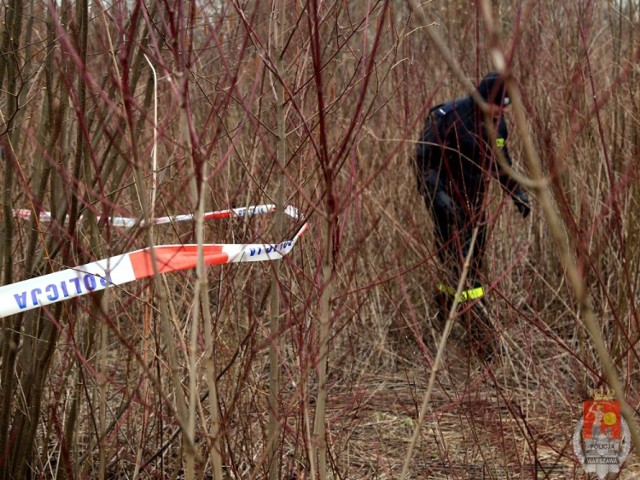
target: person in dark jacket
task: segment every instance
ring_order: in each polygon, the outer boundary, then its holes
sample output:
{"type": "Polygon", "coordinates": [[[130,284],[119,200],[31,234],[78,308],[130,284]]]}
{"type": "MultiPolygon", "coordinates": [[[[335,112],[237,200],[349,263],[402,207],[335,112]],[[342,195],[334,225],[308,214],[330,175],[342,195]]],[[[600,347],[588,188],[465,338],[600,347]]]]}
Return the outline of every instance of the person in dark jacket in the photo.
{"type": "Polygon", "coordinates": [[[467,283],[459,301],[477,300],[485,294],[482,284],[482,261],[486,236],[486,217],[484,201],[490,177],[496,178],[515,203],[517,209],[524,218],[530,214],[530,201],[518,183],[501,168],[500,157],[510,167],[512,163],[507,145],[508,131],[503,113],[510,103],[502,77],[497,72],[491,72],[482,79],[477,87],[478,92],[490,109],[486,115],[470,95],[432,108],[427,117],[416,154],[416,168],[418,187],[434,219],[436,244],[440,260],[447,274],[438,287],[440,299],[445,299],[441,308],[449,310],[465,260],[470,249],[474,228],[478,228],[477,237],[471,255],[467,283]],[[487,119],[492,125],[487,125],[487,119]]]}

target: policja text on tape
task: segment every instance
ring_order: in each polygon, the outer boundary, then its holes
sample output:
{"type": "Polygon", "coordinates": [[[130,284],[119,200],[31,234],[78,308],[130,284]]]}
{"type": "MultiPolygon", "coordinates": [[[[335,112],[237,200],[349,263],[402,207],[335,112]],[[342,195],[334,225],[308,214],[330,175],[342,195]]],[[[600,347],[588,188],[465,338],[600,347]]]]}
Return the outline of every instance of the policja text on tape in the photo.
{"type": "MultiPolygon", "coordinates": [[[[154,255],[159,274],[196,268],[198,258],[198,244],[188,244],[186,245],[161,245],[150,248],[146,248],[26,280],[0,287],[0,318],[105,289],[112,286],[120,285],[152,276],[154,272],[153,259],[154,255]]],[[[303,223],[293,238],[276,244],[203,244],[202,249],[205,265],[217,265],[230,263],[272,261],[281,259],[291,251],[298,239],[307,228],[307,223],[303,223]]],[[[234,216],[246,216],[275,211],[275,206],[268,205],[259,206],[205,213],[205,219],[226,218],[234,216]]],[[[129,227],[140,224],[139,222],[114,216],[114,224],[129,227]]],[[[161,218],[171,218],[166,223],[173,221],[194,220],[194,215],[161,218]]],[[[294,218],[300,218],[298,211],[289,205],[284,212],[294,218]]],[[[39,218],[49,214],[45,211],[39,218]]],[[[157,219],[151,219],[155,224],[157,219]]]]}

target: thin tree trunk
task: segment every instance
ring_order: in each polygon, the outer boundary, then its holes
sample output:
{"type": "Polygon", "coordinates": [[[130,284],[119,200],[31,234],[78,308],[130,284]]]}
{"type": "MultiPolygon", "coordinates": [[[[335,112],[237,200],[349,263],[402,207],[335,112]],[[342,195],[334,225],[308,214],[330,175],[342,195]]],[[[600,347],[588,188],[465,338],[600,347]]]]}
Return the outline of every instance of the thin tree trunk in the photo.
{"type": "MultiPolygon", "coordinates": [[[[269,423],[268,428],[269,450],[268,454],[269,462],[269,480],[277,480],[280,476],[281,459],[279,413],[281,409],[280,404],[281,367],[280,362],[281,347],[280,336],[281,325],[280,286],[280,273],[281,261],[275,262],[272,267],[271,296],[270,304],[271,312],[269,360],[270,364],[269,399],[269,423]]],[[[279,80],[274,78],[276,95],[275,102],[275,109],[277,120],[277,143],[276,148],[278,165],[275,170],[278,176],[275,199],[278,210],[275,217],[275,235],[280,239],[283,231],[284,217],[285,177],[281,172],[286,164],[287,150],[285,97],[285,88],[283,81],[285,77],[283,57],[286,4],[285,0],[279,0],[273,3],[272,15],[275,44],[272,54],[275,60],[279,80]]]]}
{"type": "MultiPolygon", "coordinates": [[[[24,5],[22,0],[10,0],[5,8],[5,26],[0,49],[0,91],[7,91],[6,113],[4,117],[9,122],[2,127],[8,132],[1,141],[1,146],[5,152],[5,163],[2,196],[2,222],[0,233],[0,276],[5,286],[13,282],[13,245],[14,239],[13,194],[15,160],[15,150],[18,131],[14,127],[12,120],[18,112],[18,99],[19,53],[24,5]],[[7,80],[7,89],[3,89],[5,76],[7,80]]],[[[0,403],[0,458],[12,458],[12,451],[18,439],[10,437],[9,428],[12,417],[12,402],[16,381],[14,367],[19,344],[22,318],[18,316],[5,322],[2,329],[2,364],[1,368],[2,396],[0,403]]],[[[8,479],[13,477],[10,466],[12,461],[0,462],[0,478],[8,479]]]]}
{"type": "Polygon", "coordinates": [[[324,247],[322,253],[322,261],[319,324],[318,371],[318,388],[313,431],[312,460],[317,462],[317,474],[319,480],[327,480],[327,446],[326,423],[327,383],[328,358],[330,334],[331,312],[330,302],[333,294],[333,272],[335,259],[334,242],[336,223],[336,201],[334,189],[334,183],[336,172],[330,158],[327,132],[326,117],[325,95],[322,74],[322,56],[319,3],[314,2],[310,16],[312,35],[311,46],[314,78],[316,91],[319,122],[319,160],[321,168],[325,202],[325,220],[323,224],[322,239],[324,247]]]}

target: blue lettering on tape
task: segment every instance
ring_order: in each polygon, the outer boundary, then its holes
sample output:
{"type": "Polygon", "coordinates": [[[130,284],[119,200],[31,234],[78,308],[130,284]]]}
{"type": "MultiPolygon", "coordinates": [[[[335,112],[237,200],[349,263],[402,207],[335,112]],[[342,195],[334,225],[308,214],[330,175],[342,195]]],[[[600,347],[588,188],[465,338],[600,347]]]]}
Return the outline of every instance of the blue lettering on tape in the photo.
{"type": "Polygon", "coordinates": [[[86,273],[81,277],[72,277],[57,284],[47,284],[44,289],[37,287],[33,288],[29,291],[14,294],[14,298],[19,309],[23,310],[27,308],[29,298],[33,306],[37,306],[55,302],[61,299],[61,297],[65,298],[95,291],[100,290],[113,284],[109,274],[103,276],[96,274],[86,273]],[[46,295],[44,303],[41,298],[42,295],[46,295]],[[71,284],[71,290],[68,288],[71,284]]]}
{"type": "Polygon", "coordinates": [[[45,287],[45,292],[48,292],[47,299],[51,301],[56,301],[59,297],[58,289],[56,285],[54,284],[50,284],[45,287]]]}
{"type": "Polygon", "coordinates": [[[96,282],[95,278],[93,274],[88,274],[84,276],[83,281],[86,290],[90,291],[94,291],[96,288],[96,282]]]}
{"type": "Polygon", "coordinates": [[[38,294],[39,296],[42,292],[43,291],[39,288],[33,288],[31,292],[31,297],[33,306],[37,306],[39,303],[38,294]]]}
{"type": "MultiPolygon", "coordinates": [[[[291,240],[287,240],[278,244],[272,244],[264,245],[264,253],[269,254],[275,252],[281,252],[286,250],[292,247],[293,243],[291,240]]],[[[263,250],[263,247],[256,248],[252,247],[249,250],[249,256],[251,257],[262,254],[263,250]]]]}
{"type": "Polygon", "coordinates": [[[23,292],[20,294],[14,294],[14,297],[20,309],[25,309],[27,305],[27,292],[23,292]]]}
{"type": "Polygon", "coordinates": [[[78,294],[78,295],[82,293],[82,291],[80,287],[80,279],[77,277],[73,277],[68,280],[68,281],[74,285],[76,289],[76,294],[78,294]]]}

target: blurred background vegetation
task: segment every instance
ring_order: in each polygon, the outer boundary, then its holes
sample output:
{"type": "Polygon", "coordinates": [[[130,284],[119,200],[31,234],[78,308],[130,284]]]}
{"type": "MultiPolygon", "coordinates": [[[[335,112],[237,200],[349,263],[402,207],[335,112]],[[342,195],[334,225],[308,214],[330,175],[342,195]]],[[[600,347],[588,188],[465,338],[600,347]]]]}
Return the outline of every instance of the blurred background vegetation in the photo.
{"type": "MultiPolygon", "coordinates": [[[[0,324],[0,479],[51,478],[401,479],[403,462],[410,461],[406,478],[584,478],[570,442],[589,390],[604,383],[601,368],[556,246],[534,197],[533,215],[523,221],[498,187],[492,185],[486,276],[489,309],[505,348],[500,358],[485,366],[469,353],[461,325],[454,328],[414,453],[406,457],[442,329],[431,301],[439,278],[430,219],[417,192],[411,162],[426,111],[434,104],[467,93],[425,31],[429,28],[442,38],[470,82],[496,68],[491,51],[501,51],[523,100],[528,130],[598,323],[632,409],[638,406],[640,320],[636,303],[640,270],[638,211],[640,5],[637,0],[518,0],[434,0],[419,6],[429,24],[419,22],[410,4],[400,1],[290,0],[161,2],[1,0],[0,79],[1,178],[0,279],[3,285],[155,244],[276,242],[291,237],[300,224],[283,215],[121,229],[100,219],[111,215],[144,218],[267,203],[298,206],[312,227],[281,264],[236,264],[142,281],[3,319],[0,324]],[[31,220],[13,218],[18,208],[33,210],[31,220]],[[39,211],[51,211],[53,222],[39,222],[39,211]]],[[[511,122],[510,148],[518,172],[527,175],[522,138],[511,122]]],[[[631,455],[620,478],[633,474],[636,457],[631,455]]]]}

